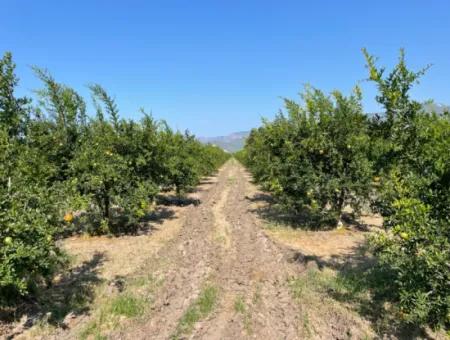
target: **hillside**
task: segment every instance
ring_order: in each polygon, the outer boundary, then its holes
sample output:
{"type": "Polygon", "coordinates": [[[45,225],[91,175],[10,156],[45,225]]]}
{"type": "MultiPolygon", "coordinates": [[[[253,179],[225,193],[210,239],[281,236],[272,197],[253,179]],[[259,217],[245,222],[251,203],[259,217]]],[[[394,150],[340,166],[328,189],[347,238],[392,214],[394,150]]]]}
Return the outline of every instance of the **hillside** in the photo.
{"type": "Polygon", "coordinates": [[[198,138],[204,143],[210,143],[218,146],[228,152],[235,152],[240,150],[244,147],[245,141],[249,134],[249,131],[243,131],[237,132],[224,136],[210,137],[202,137],[198,138]]]}
{"type": "Polygon", "coordinates": [[[438,114],[441,114],[445,112],[450,112],[450,106],[443,104],[431,102],[427,103],[424,103],[423,106],[425,111],[428,112],[434,112],[438,114]]]}

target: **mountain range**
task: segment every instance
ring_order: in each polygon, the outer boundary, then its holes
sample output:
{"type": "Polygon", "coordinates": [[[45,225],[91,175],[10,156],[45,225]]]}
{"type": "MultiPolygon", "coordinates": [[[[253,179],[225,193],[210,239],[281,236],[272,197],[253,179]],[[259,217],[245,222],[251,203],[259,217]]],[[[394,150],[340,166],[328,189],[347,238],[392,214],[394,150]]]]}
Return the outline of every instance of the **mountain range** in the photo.
{"type": "Polygon", "coordinates": [[[450,112],[450,106],[443,104],[431,102],[428,102],[423,104],[423,107],[426,112],[434,112],[438,114],[442,114],[445,112],[450,112]]]}
{"type": "Polygon", "coordinates": [[[244,147],[245,141],[249,134],[249,131],[242,131],[240,132],[236,132],[225,136],[209,137],[200,137],[199,140],[204,143],[208,143],[216,145],[220,147],[226,151],[232,153],[240,150],[244,147]]]}

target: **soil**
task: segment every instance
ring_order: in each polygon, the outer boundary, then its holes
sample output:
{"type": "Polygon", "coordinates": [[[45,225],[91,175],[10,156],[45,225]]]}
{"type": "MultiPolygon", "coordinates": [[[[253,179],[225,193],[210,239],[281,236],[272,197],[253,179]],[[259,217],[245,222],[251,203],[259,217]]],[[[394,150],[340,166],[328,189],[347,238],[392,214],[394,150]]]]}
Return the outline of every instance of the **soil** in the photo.
{"type": "Polygon", "coordinates": [[[189,208],[182,228],[179,235],[158,252],[154,265],[156,276],[164,278],[164,284],[155,301],[151,318],[148,322],[138,328],[124,330],[115,336],[121,339],[167,339],[175,333],[179,321],[186,309],[197,297],[206,284],[213,285],[219,289],[219,300],[214,312],[206,319],[198,323],[189,337],[193,339],[240,339],[245,338],[296,339],[298,327],[298,305],[291,299],[287,279],[294,274],[295,268],[285,260],[283,253],[263,232],[256,217],[249,212],[251,202],[246,197],[252,188],[244,168],[235,161],[229,161],[218,175],[217,183],[203,197],[199,206],[189,208]],[[235,305],[237,298],[246,304],[248,311],[244,322],[242,315],[236,312],[235,305]]]}

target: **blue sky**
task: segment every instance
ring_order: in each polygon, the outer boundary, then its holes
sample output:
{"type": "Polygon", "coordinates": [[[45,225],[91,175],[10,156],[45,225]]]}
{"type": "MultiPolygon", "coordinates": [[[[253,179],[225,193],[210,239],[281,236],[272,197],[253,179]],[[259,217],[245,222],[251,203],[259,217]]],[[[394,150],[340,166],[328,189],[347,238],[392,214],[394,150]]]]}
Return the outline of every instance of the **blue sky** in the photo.
{"type": "MultiPolygon", "coordinates": [[[[28,66],[36,65],[48,68],[57,80],[72,86],[84,96],[88,96],[86,84],[97,81],[115,96],[123,117],[138,119],[140,106],[150,110],[156,118],[166,119],[173,128],[187,129],[200,136],[211,136],[249,129],[258,125],[261,117],[272,117],[283,106],[280,97],[296,98],[306,82],[327,92],[338,88],[346,93],[366,76],[361,48],[365,47],[380,58],[380,64],[391,66],[396,63],[399,47],[405,47],[409,65],[415,69],[432,62],[432,67],[414,92],[414,98],[421,100],[433,98],[436,102],[450,103],[450,0],[369,1],[258,1],[248,0],[170,1],[86,1],[48,1],[0,0],[0,53],[11,51],[17,64],[17,72],[21,80],[19,93],[31,95],[31,90],[41,87],[28,66]]],[[[373,86],[363,81],[365,111],[377,111],[373,86]]]]}

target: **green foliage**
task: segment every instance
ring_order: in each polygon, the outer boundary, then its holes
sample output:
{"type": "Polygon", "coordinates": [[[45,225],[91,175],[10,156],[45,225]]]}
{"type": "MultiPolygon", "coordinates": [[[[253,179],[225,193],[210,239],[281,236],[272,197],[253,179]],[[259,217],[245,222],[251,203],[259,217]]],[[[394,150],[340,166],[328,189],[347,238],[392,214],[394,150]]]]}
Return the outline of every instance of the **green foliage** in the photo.
{"type": "Polygon", "coordinates": [[[425,71],[413,72],[408,70],[405,65],[404,53],[402,51],[399,62],[387,77],[383,76],[385,70],[377,68],[372,57],[365,52],[370,78],[379,88],[378,102],[385,107],[385,115],[374,119],[371,123],[373,145],[377,147],[374,153],[378,157],[376,170],[381,178],[381,183],[378,196],[373,206],[384,215],[387,232],[373,239],[373,243],[381,265],[388,267],[393,273],[395,284],[394,295],[398,300],[406,321],[418,324],[428,324],[434,326],[450,326],[450,278],[449,274],[450,252],[450,115],[446,113],[440,114],[424,112],[420,104],[410,99],[408,91],[425,71]]]}
{"type": "Polygon", "coordinates": [[[23,132],[25,121],[28,115],[26,106],[30,101],[26,98],[18,98],[14,96],[14,90],[18,83],[18,79],[14,73],[15,65],[13,62],[11,53],[6,52],[2,59],[0,59],[0,124],[7,132],[10,137],[17,136],[23,132]]]}
{"type": "Polygon", "coordinates": [[[93,121],[85,135],[81,138],[79,147],[77,148],[71,163],[71,168],[77,183],[81,192],[92,197],[96,206],[100,210],[101,216],[109,225],[110,221],[112,204],[114,204],[114,197],[123,195],[126,191],[128,169],[126,161],[117,151],[116,146],[118,141],[118,137],[111,125],[105,122],[99,121],[93,121]]]}
{"type": "Polygon", "coordinates": [[[29,294],[42,283],[50,281],[54,272],[63,261],[63,254],[56,245],[56,239],[71,233],[80,231],[94,234],[133,232],[145,216],[150,212],[154,198],[160,190],[175,190],[181,195],[197,184],[202,176],[209,175],[225,162],[228,156],[224,151],[214,146],[201,144],[194,136],[173,131],[163,122],[158,122],[142,111],[144,117],[140,122],[128,121],[120,118],[119,111],[114,99],[98,84],[90,85],[96,113],[89,115],[84,99],[73,89],[56,81],[47,70],[34,67],[34,71],[43,84],[43,88],[36,91],[38,98],[36,107],[31,107],[30,99],[14,97],[14,90],[18,83],[11,54],[7,52],[0,62],[0,303],[12,303],[19,296],[29,294]]]}
{"type": "Polygon", "coordinates": [[[183,134],[178,132],[174,133],[167,126],[162,135],[161,146],[163,144],[165,160],[165,168],[162,170],[166,177],[166,183],[169,188],[173,186],[176,191],[177,195],[183,195],[198,182],[198,178],[210,175],[222,164],[230,157],[220,148],[210,145],[203,145],[191,135],[187,132],[183,134]]]}
{"type": "Polygon", "coordinates": [[[44,186],[46,175],[39,174],[35,171],[51,172],[51,167],[47,164],[40,151],[29,147],[24,139],[28,117],[24,106],[28,104],[28,100],[14,98],[14,89],[17,84],[11,56],[8,52],[0,62],[0,91],[1,95],[0,106],[0,304],[14,302],[18,295],[23,295],[31,290],[39,283],[49,279],[61,260],[61,253],[55,245],[54,237],[56,230],[57,214],[53,200],[54,194],[50,189],[44,186]]]}
{"type": "Polygon", "coordinates": [[[377,100],[384,109],[384,113],[369,117],[362,112],[359,91],[347,98],[335,91],[330,97],[315,89],[307,88],[301,104],[285,99],[286,113],[281,113],[271,122],[264,121],[263,126],[251,132],[244,151],[236,154],[237,158],[249,167],[258,182],[288,208],[298,212],[307,211],[310,216],[319,216],[318,221],[337,221],[344,205],[350,205],[357,214],[362,203],[369,201],[374,210],[383,214],[385,230],[372,240],[373,249],[379,260],[380,269],[389,274],[393,281],[389,295],[399,306],[405,321],[420,325],[443,326],[449,327],[450,321],[449,277],[450,249],[450,114],[446,112],[424,112],[423,105],[410,98],[410,91],[427,69],[412,71],[406,67],[405,54],[401,51],[398,64],[389,72],[376,66],[376,59],[364,50],[370,79],[378,88],[377,100]]]}
{"type": "Polygon", "coordinates": [[[303,95],[303,105],[290,100],[285,100],[286,114],[279,114],[273,122],[264,122],[263,127],[252,131],[248,139],[245,151],[245,160],[259,182],[278,197],[285,206],[298,212],[308,211],[317,222],[327,221],[333,223],[338,221],[345,206],[350,205],[355,212],[359,212],[361,204],[369,195],[372,169],[369,159],[369,137],[367,131],[367,120],[362,111],[359,90],[355,88],[355,93],[348,98],[336,91],[329,97],[319,90],[308,87],[303,95]]]}
{"type": "Polygon", "coordinates": [[[388,224],[393,226],[387,234],[379,234],[372,241],[375,247],[375,252],[380,260],[380,265],[387,266],[394,275],[394,281],[391,288],[399,300],[400,307],[406,321],[417,324],[429,324],[433,326],[442,326],[449,323],[448,317],[450,312],[450,271],[448,267],[450,260],[450,230],[448,226],[448,222],[436,220],[431,216],[431,207],[416,199],[403,198],[394,202],[393,207],[395,213],[388,218],[388,224]]]}
{"type": "Polygon", "coordinates": [[[50,278],[60,261],[60,252],[54,243],[55,227],[54,220],[51,215],[53,202],[49,199],[50,195],[46,189],[37,186],[17,187],[12,184],[7,190],[3,190],[0,194],[0,239],[1,243],[0,248],[0,303],[11,302],[20,294],[25,294],[37,284],[43,280],[50,278]]]}
{"type": "Polygon", "coordinates": [[[246,165],[247,165],[247,161],[248,157],[247,158],[247,153],[246,149],[241,149],[233,154],[233,157],[238,160],[241,164],[246,165]]]}

